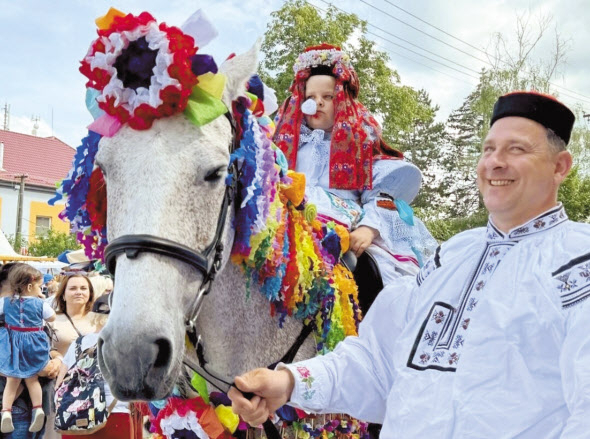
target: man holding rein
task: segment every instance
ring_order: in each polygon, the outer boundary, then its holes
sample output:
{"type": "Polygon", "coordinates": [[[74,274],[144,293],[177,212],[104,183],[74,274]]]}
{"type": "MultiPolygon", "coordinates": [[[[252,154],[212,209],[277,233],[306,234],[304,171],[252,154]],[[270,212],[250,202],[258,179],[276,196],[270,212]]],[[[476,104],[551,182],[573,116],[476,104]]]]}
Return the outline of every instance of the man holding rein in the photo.
{"type": "Polygon", "coordinates": [[[416,277],[399,277],[380,293],[361,325],[358,337],[348,337],[330,354],[290,365],[279,364],[276,370],[256,369],[236,378],[237,388],[257,394],[250,402],[234,389],[230,391],[234,411],[255,426],[285,403],[315,413],[346,413],[363,420],[383,424],[381,438],[498,438],[581,438],[590,435],[590,318],[590,244],[590,225],[569,221],[562,205],[557,200],[558,188],[571,169],[572,159],[566,148],[575,118],[568,108],[550,96],[532,92],[516,92],[500,97],[495,105],[489,133],[485,139],[477,169],[479,189],[490,215],[487,227],[462,232],[440,246],[416,277]]]}

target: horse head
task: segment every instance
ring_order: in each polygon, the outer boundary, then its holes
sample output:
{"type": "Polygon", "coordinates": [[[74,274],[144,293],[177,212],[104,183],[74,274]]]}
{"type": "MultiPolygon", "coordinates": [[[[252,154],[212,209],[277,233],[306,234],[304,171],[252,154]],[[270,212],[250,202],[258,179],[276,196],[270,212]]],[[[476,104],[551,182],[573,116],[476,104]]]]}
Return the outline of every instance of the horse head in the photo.
{"type": "MultiPolygon", "coordinates": [[[[95,160],[103,172],[106,183],[108,208],[107,225],[109,242],[116,242],[118,237],[144,235],[165,239],[198,253],[204,252],[214,239],[225,192],[233,130],[227,117],[220,116],[201,126],[197,126],[182,113],[154,120],[151,129],[137,130],[125,125],[113,137],[102,137],[95,160]]],[[[101,333],[99,344],[99,360],[101,368],[115,395],[123,399],[158,399],[169,395],[181,372],[185,346],[185,323],[191,316],[196,295],[205,280],[202,272],[173,256],[144,251],[135,257],[123,251],[116,255],[115,289],[109,321],[101,333]]],[[[247,80],[255,71],[258,46],[227,61],[220,68],[227,78],[223,94],[223,102],[231,110],[233,100],[244,93],[247,80]]],[[[229,225],[224,230],[222,241],[224,248],[222,264],[228,260],[233,231],[229,225]]],[[[227,215],[226,224],[231,223],[231,215],[227,215]]]]}

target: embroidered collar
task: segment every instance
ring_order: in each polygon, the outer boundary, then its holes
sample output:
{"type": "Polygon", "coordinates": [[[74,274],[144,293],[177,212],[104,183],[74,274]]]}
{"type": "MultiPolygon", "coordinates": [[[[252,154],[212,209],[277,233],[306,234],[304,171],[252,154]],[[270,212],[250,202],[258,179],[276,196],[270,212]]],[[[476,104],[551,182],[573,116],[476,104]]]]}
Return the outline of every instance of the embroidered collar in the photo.
{"type": "Polygon", "coordinates": [[[491,216],[488,222],[486,235],[487,241],[492,241],[511,240],[515,241],[550,229],[569,219],[563,206],[560,202],[559,205],[552,208],[547,211],[523,224],[512,229],[506,234],[500,231],[493,223],[491,216]]]}
{"type": "Polygon", "coordinates": [[[313,129],[313,130],[303,123],[301,126],[300,137],[301,143],[300,141],[300,148],[304,143],[308,143],[313,141],[317,142],[322,141],[330,141],[331,137],[331,132],[320,129],[313,129]]]}

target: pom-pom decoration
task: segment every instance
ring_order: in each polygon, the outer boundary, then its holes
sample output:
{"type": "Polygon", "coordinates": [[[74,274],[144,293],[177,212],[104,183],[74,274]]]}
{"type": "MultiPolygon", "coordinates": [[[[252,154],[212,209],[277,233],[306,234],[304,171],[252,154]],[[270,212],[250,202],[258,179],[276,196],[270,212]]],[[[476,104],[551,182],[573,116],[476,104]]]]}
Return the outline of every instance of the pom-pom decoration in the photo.
{"type": "Polygon", "coordinates": [[[149,129],[155,119],[172,115],[185,109],[193,88],[198,82],[197,76],[217,69],[211,59],[197,55],[194,39],[177,28],[168,26],[164,23],[158,25],[155,19],[146,11],[137,16],[129,14],[123,16],[115,14],[110,21],[100,22],[105,28],[98,30],[98,37],[91,45],[88,53],[81,62],[80,70],[89,80],[86,85],[100,92],[96,99],[99,107],[109,115],[137,130],[149,129]]]}
{"type": "Polygon", "coordinates": [[[261,129],[252,110],[255,106],[249,98],[242,98],[234,108],[234,115],[242,135],[240,147],[230,159],[238,162],[240,170],[238,209],[234,224],[235,234],[231,260],[242,267],[251,285],[256,284],[264,296],[270,301],[272,314],[277,315],[281,326],[288,315],[314,325],[318,352],[325,353],[333,349],[340,340],[349,335],[356,335],[361,316],[357,296],[358,292],[351,273],[339,263],[344,243],[348,247],[348,236],[333,223],[324,225],[315,219],[317,210],[313,205],[306,202],[304,194],[305,184],[304,176],[286,169],[284,156],[261,129]]]}

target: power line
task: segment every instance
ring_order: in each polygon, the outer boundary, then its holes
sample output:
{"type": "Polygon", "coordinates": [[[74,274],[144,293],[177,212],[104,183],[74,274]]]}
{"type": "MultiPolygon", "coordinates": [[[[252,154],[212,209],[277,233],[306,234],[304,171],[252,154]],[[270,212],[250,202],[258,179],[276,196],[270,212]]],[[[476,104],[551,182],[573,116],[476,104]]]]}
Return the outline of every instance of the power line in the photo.
{"type": "MultiPolygon", "coordinates": [[[[452,67],[433,59],[419,53],[413,50],[385,38],[372,32],[368,31],[366,32],[391,44],[395,45],[426,59],[474,79],[479,80],[479,78],[452,67]]],[[[450,62],[455,65],[478,74],[481,72],[478,72],[427,50],[417,45],[399,37],[371,23],[367,20],[364,20],[368,25],[396,38],[397,38],[421,50],[435,55],[450,62]]],[[[409,60],[410,61],[423,66],[459,81],[465,82],[460,79],[440,71],[432,67],[419,62],[386,48],[385,49],[388,53],[390,52],[409,60]]],[[[560,91],[560,97],[564,100],[562,96],[565,96],[574,99],[574,103],[583,103],[590,104],[590,102],[576,97],[560,91]]],[[[353,14],[335,6],[331,3],[325,0],[321,0],[322,2],[339,11],[346,14],[353,14]]],[[[316,9],[322,12],[328,12],[324,9],[307,1],[306,2],[316,9]]],[[[555,84],[549,83],[555,86],[555,84]]]]}
{"type": "Polygon", "coordinates": [[[413,29],[439,42],[458,51],[479,61],[487,64],[492,65],[489,61],[481,59],[477,57],[442,40],[408,23],[369,3],[365,0],[358,0],[372,8],[413,29]]]}
{"type": "MultiPolygon", "coordinates": [[[[469,67],[460,64],[450,59],[444,57],[426,49],[407,40],[391,33],[367,21],[370,26],[389,35],[415,47],[427,53],[431,54],[462,68],[479,75],[480,72],[469,67]]],[[[387,39],[379,35],[369,31],[366,33],[373,35],[399,47],[439,64],[463,74],[467,74],[459,70],[453,68],[433,59],[412,50],[404,46],[387,39]]],[[[328,4],[338,11],[348,14],[350,13],[329,3],[324,0],[320,0],[327,4],[328,4]]],[[[313,7],[323,12],[327,12],[325,10],[308,2],[313,7]]],[[[467,75],[475,79],[479,79],[472,76],[473,75],[467,75]]]]}
{"type": "MultiPolygon", "coordinates": [[[[495,56],[490,54],[484,50],[475,46],[464,40],[455,36],[436,26],[424,20],[418,16],[406,10],[395,4],[389,0],[383,0],[383,1],[407,14],[425,24],[454,39],[484,54],[488,57],[492,58],[496,61],[499,61],[509,66],[507,62],[495,56]]],[[[590,99],[590,97],[552,82],[548,81],[550,85],[578,95],[584,98],[590,99]]],[[[401,20],[396,18],[396,20],[400,21],[405,24],[429,36],[430,35],[406,23],[401,20]]],[[[492,65],[488,60],[486,64],[492,65]]],[[[361,0],[363,3],[367,3],[365,1],[361,0]]]]}
{"type": "Polygon", "coordinates": [[[388,0],[382,0],[394,7],[409,15],[423,23],[433,28],[454,39],[482,53],[493,58],[497,61],[499,60],[494,56],[489,55],[488,53],[481,49],[455,36],[432,24],[411,13],[388,0]]]}
{"type": "MultiPolygon", "coordinates": [[[[431,54],[440,58],[446,61],[450,62],[467,70],[475,73],[479,75],[480,72],[478,71],[462,65],[450,59],[444,57],[421,47],[406,40],[387,31],[372,24],[370,26],[379,30],[385,33],[409,44],[427,53],[431,54]]],[[[405,47],[396,43],[391,43],[408,50],[410,50],[405,47]]],[[[368,31],[366,32],[381,38],[380,36],[368,31]]],[[[419,55],[422,56],[424,55],[419,55]]]]}
{"type": "Polygon", "coordinates": [[[412,50],[404,47],[392,41],[373,33],[369,31],[367,31],[367,33],[378,37],[382,39],[383,40],[395,45],[403,48],[417,55],[425,58],[431,61],[462,74],[474,79],[479,80],[479,78],[474,76],[470,74],[454,68],[424,55],[419,54],[419,53],[412,50]]]}
{"type": "MultiPolygon", "coordinates": [[[[400,22],[413,29],[430,37],[481,62],[483,62],[493,67],[493,65],[489,62],[476,57],[427,33],[420,29],[380,9],[364,0],[360,0],[361,2],[382,13],[400,22]]],[[[410,44],[428,53],[433,53],[419,46],[397,36],[376,26],[367,20],[364,20],[371,26],[380,30],[392,36],[410,44]]],[[[422,55],[415,52],[389,40],[385,40],[391,43],[417,54],[432,61],[459,72],[465,75],[465,73],[422,55]]],[[[567,96],[579,102],[590,104],[589,100],[576,97],[560,91],[560,95],[567,96]]],[[[549,84],[562,89],[590,99],[590,97],[581,94],[554,83],[548,81],[549,84]]],[[[497,58],[480,49],[467,43],[460,39],[449,34],[449,35],[458,40],[497,60],[497,58]]],[[[351,13],[335,6],[331,3],[325,0],[319,0],[324,3],[344,13],[351,14],[351,13]]],[[[469,70],[478,74],[481,73],[452,61],[453,64],[469,70]]],[[[448,33],[439,29],[436,26],[432,25],[430,26],[446,34],[448,33]]],[[[436,54],[435,55],[448,61],[448,59],[436,54]]],[[[504,64],[508,64],[507,62],[500,59],[504,64]]],[[[421,19],[419,20],[431,25],[421,19]]],[[[388,0],[383,0],[387,2],[391,4],[388,0]]]]}
{"type": "MultiPolygon", "coordinates": [[[[464,80],[448,74],[432,67],[428,65],[415,60],[407,56],[394,51],[375,41],[373,42],[383,49],[389,54],[395,54],[395,55],[432,70],[468,85],[472,86],[475,84],[467,84],[464,80]]],[[[389,40],[369,31],[366,32],[381,39],[425,58],[470,77],[477,80],[478,78],[461,71],[453,68],[416,52],[403,46],[389,40]]],[[[322,12],[327,12],[325,9],[313,4],[306,0],[309,5],[322,12]]],[[[344,13],[349,13],[341,9],[332,5],[336,9],[344,13]]],[[[383,31],[381,28],[371,25],[371,26],[383,31]]],[[[474,71],[476,73],[480,72],[474,71]]],[[[416,46],[422,50],[421,48],[416,46]]]]}

